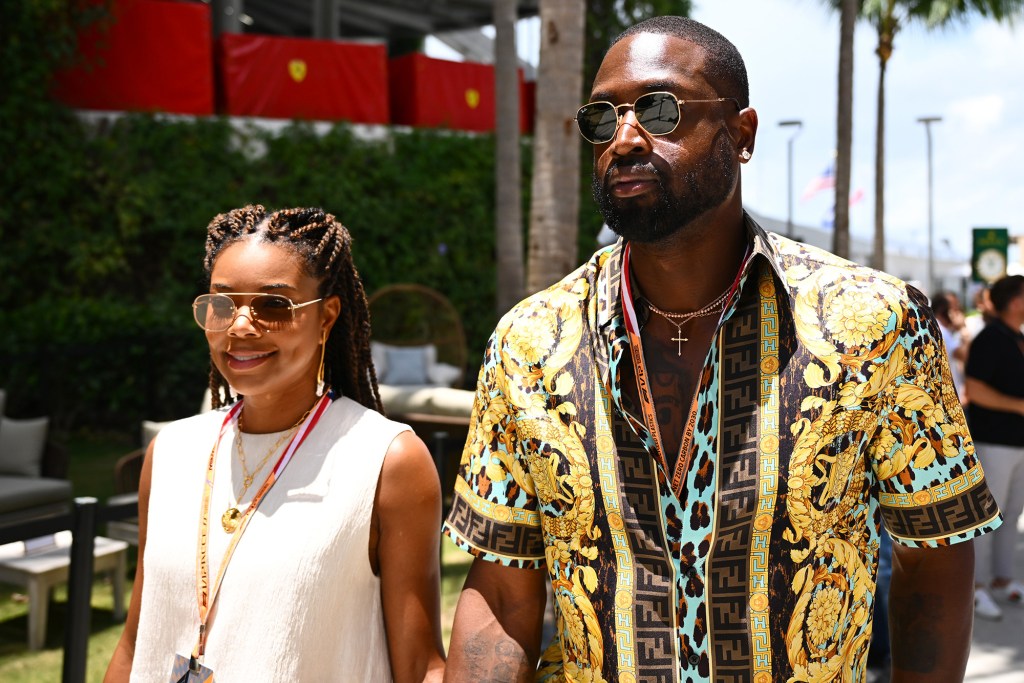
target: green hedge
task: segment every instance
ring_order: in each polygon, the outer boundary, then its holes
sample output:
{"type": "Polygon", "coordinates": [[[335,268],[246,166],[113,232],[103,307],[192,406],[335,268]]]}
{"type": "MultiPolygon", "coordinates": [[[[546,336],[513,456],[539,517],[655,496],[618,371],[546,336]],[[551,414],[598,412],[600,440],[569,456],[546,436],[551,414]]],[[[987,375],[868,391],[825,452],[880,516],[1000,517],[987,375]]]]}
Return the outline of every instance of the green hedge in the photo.
{"type": "MultiPolygon", "coordinates": [[[[143,115],[128,115],[100,125],[87,124],[55,107],[40,125],[47,134],[29,134],[9,140],[17,147],[3,177],[4,203],[0,204],[0,269],[5,285],[0,290],[0,339],[6,358],[0,365],[0,386],[8,387],[9,414],[53,414],[62,427],[135,425],[140,418],[167,419],[192,413],[206,384],[206,344],[191,319],[189,301],[205,287],[201,269],[206,224],[215,214],[253,201],[273,207],[319,205],[336,214],[354,235],[354,256],[369,293],[392,282],[420,282],[441,291],[462,315],[470,354],[466,376],[472,382],[483,345],[496,321],[495,294],[493,138],[438,131],[392,131],[383,139],[364,140],[342,123],[319,135],[310,124],[294,123],[275,134],[256,128],[240,129],[221,119],[174,121],[143,115]]],[[[590,215],[582,234],[593,235],[600,220],[590,215]]],[[[581,253],[589,253],[592,237],[583,237],[581,253]]],[[[528,163],[524,164],[523,186],[528,190],[528,163]]]]}
{"type": "MultiPolygon", "coordinates": [[[[7,415],[51,415],[62,430],[82,426],[136,430],[139,419],[170,419],[194,412],[206,384],[208,358],[204,338],[191,320],[190,301],[205,288],[201,268],[206,224],[215,214],[252,202],[272,208],[320,205],[337,216],[354,235],[354,257],[369,292],[396,281],[422,283],[445,293],[461,314],[468,342],[468,381],[473,381],[485,341],[495,323],[494,136],[400,129],[369,139],[341,123],[324,133],[298,121],[275,133],[255,126],[240,127],[222,118],[181,119],[138,114],[89,122],[46,97],[50,72],[73,56],[76,27],[102,19],[106,2],[80,4],[69,0],[42,0],[30,3],[0,3],[0,25],[18,29],[0,44],[0,148],[5,151],[0,170],[0,359],[0,387],[7,388],[7,415]],[[45,27],[48,41],[22,40],[17,36],[36,35],[45,27]]],[[[581,208],[580,254],[589,255],[600,220],[586,197],[581,208]]],[[[529,216],[530,147],[523,141],[523,216],[529,216]]],[[[589,163],[584,163],[582,193],[589,194],[589,163]]]]}

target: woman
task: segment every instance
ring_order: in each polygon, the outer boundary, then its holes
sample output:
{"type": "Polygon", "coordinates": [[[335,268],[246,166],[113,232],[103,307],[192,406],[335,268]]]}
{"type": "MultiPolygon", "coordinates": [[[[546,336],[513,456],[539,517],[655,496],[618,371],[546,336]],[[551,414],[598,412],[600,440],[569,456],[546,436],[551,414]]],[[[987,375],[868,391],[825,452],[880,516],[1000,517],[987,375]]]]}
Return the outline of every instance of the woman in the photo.
{"type": "Polygon", "coordinates": [[[349,233],[334,217],[317,209],[290,209],[267,214],[261,206],[248,206],[215,217],[208,227],[205,264],[210,290],[193,303],[195,320],[205,331],[211,354],[210,385],[216,410],[172,423],[149,445],[140,482],[139,561],[127,623],[106,675],[105,681],[305,681],[417,681],[442,679],[443,657],[439,621],[439,556],[440,485],[429,451],[407,427],[383,418],[369,346],[369,316],[362,284],[352,262],[349,233]]]}

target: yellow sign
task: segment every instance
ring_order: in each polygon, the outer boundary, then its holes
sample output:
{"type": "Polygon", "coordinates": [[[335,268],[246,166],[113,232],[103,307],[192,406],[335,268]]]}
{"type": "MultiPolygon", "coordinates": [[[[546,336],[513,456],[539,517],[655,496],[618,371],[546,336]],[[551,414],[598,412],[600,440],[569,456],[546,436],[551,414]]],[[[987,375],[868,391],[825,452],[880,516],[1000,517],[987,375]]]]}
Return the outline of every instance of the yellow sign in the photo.
{"type": "Polygon", "coordinates": [[[289,61],[288,66],[288,73],[295,82],[300,83],[304,80],[307,74],[307,65],[305,61],[300,59],[294,59],[289,61]]]}
{"type": "Polygon", "coordinates": [[[466,90],[465,95],[465,99],[467,104],[471,109],[475,109],[479,106],[480,100],[480,93],[475,89],[471,88],[466,90]]]}

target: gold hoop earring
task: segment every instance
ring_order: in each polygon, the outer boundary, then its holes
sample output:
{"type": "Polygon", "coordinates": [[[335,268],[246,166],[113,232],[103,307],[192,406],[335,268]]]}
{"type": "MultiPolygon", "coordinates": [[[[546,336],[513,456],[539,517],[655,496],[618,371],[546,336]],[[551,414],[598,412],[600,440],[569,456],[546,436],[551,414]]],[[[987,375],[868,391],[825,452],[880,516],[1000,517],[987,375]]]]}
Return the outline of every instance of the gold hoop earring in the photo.
{"type": "Polygon", "coordinates": [[[325,385],[325,360],[326,343],[328,335],[327,331],[325,330],[322,337],[321,344],[321,357],[317,375],[317,387],[316,394],[318,397],[324,395],[325,385]]]}

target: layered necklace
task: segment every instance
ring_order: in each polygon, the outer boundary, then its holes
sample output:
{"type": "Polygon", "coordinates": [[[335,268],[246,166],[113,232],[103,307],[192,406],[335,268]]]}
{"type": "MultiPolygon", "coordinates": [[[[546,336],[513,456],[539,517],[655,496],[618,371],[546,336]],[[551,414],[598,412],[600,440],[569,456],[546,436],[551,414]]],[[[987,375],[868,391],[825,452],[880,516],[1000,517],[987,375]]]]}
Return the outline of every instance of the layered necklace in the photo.
{"type": "Polygon", "coordinates": [[[649,310],[663,317],[677,329],[677,334],[670,339],[677,342],[677,355],[681,356],[681,344],[690,340],[682,335],[682,327],[691,320],[721,313],[724,310],[736,283],[732,284],[710,303],[695,311],[687,313],[681,313],[667,312],[660,309],[651,302],[645,298],[644,300],[649,310]]]}
{"type": "Polygon", "coordinates": [[[228,507],[221,518],[222,527],[226,533],[234,533],[244,512],[241,502],[250,488],[257,474],[261,472],[273,455],[277,453],[284,442],[292,436],[309,415],[313,408],[313,406],[300,417],[298,421],[285,431],[281,435],[273,445],[259,461],[253,470],[249,471],[247,458],[244,448],[244,428],[243,419],[244,411],[240,413],[237,421],[238,431],[236,440],[238,457],[242,470],[243,477],[241,490],[235,498],[236,504],[228,507]]]}

